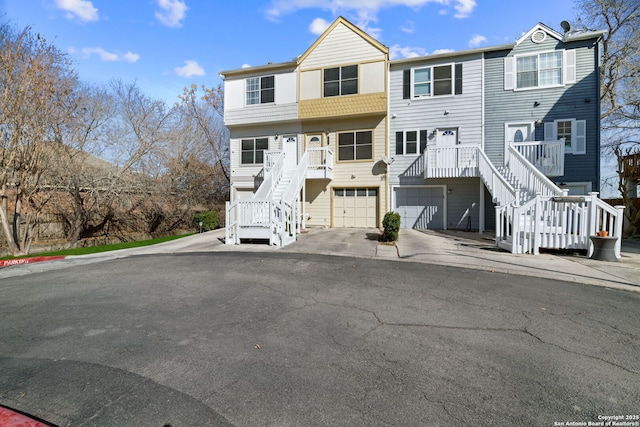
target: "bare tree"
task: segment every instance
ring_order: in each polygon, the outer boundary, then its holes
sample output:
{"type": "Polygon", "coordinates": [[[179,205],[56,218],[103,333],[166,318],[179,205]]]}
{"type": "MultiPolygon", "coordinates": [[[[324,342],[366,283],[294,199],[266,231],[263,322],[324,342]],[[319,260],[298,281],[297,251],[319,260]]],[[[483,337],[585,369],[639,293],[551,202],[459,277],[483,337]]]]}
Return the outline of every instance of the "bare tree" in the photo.
{"type": "Polygon", "coordinates": [[[41,179],[48,166],[52,150],[51,138],[53,125],[62,119],[63,106],[76,83],[76,76],[71,70],[68,58],[39,35],[33,34],[29,28],[18,31],[4,23],[0,29],[0,227],[10,252],[15,255],[28,253],[32,240],[31,231],[35,216],[46,201],[38,197],[41,179]]]}
{"type": "Polygon", "coordinates": [[[226,181],[225,186],[228,188],[230,180],[229,167],[229,134],[223,124],[223,118],[224,110],[222,85],[220,85],[216,88],[206,88],[204,85],[199,88],[196,84],[183,88],[183,94],[179,96],[180,101],[180,105],[185,113],[192,117],[201,129],[204,137],[211,148],[215,157],[214,160],[218,164],[223,175],[226,181]],[[201,89],[203,94],[199,95],[201,89]]]}
{"type": "Polygon", "coordinates": [[[65,237],[70,243],[91,235],[105,225],[105,216],[101,215],[101,192],[109,186],[109,177],[118,175],[118,169],[99,158],[103,153],[104,142],[109,125],[115,118],[115,104],[112,95],[104,88],[83,85],[78,87],[73,96],[69,98],[67,105],[65,119],[55,125],[56,152],[48,176],[49,187],[52,194],[52,203],[64,221],[65,237]]]}
{"type": "Polygon", "coordinates": [[[624,157],[640,151],[640,30],[640,2],[636,0],[576,0],[580,16],[581,25],[590,30],[607,30],[602,40],[601,95],[602,154],[605,159],[612,159],[617,168],[615,176],[607,178],[606,185],[612,179],[616,181],[611,187],[616,187],[622,197],[625,208],[625,215],[629,224],[625,231],[628,236],[639,224],[640,216],[631,200],[630,188],[627,184],[622,167],[624,157]]]}

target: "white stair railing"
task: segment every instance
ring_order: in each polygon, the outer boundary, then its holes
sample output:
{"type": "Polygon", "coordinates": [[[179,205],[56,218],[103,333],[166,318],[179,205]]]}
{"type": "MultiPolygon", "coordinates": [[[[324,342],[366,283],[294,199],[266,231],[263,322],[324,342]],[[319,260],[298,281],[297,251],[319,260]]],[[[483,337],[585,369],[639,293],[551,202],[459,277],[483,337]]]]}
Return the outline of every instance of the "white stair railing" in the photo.
{"type": "Polygon", "coordinates": [[[546,176],[560,176],[564,175],[564,167],[565,145],[564,139],[556,141],[538,141],[515,143],[510,143],[524,158],[546,176]]]}
{"type": "Polygon", "coordinates": [[[284,165],[284,155],[282,151],[276,150],[269,150],[264,153],[265,157],[264,170],[264,177],[263,181],[253,197],[255,199],[259,199],[268,198],[276,187],[282,176],[284,165]]]}
{"type": "Polygon", "coordinates": [[[478,172],[485,185],[493,197],[495,203],[500,206],[506,206],[515,202],[519,203],[520,199],[519,190],[512,187],[502,174],[500,173],[489,159],[484,151],[478,148],[478,172]]]}
{"type": "Polygon", "coordinates": [[[513,174],[518,180],[522,189],[529,193],[530,198],[539,193],[546,196],[558,196],[564,194],[563,190],[556,186],[552,181],[533,165],[520,153],[516,147],[509,145],[507,152],[507,157],[505,163],[513,174]]]}

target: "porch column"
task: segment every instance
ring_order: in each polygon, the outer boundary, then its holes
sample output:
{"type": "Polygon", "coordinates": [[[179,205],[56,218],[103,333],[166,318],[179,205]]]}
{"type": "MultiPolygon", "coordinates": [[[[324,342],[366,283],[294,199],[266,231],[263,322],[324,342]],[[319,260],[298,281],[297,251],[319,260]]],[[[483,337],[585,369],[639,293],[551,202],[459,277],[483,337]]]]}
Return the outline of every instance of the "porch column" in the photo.
{"type": "Polygon", "coordinates": [[[305,179],[302,186],[302,208],[301,206],[302,214],[302,229],[306,229],[306,179],[305,179]]]}
{"type": "Polygon", "coordinates": [[[485,187],[482,179],[479,179],[479,234],[483,233],[485,229],[485,187]]]}

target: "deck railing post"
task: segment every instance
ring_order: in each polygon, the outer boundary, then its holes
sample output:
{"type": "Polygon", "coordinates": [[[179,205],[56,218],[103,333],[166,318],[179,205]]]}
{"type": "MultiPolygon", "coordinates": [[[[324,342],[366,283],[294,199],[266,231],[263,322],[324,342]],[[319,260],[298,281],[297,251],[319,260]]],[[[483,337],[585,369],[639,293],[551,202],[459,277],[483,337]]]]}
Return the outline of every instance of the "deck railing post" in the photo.
{"type": "MultiPolygon", "coordinates": [[[[598,231],[599,224],[595,224],[598,220],[597,216],[597,206],[595,200],[597,198],[598,192],[589,192],[588,211],[588,223],[587,236],[594,235],[596,231],[598,231]]],[[[588,251],[588,256],[592,256],[594,249],[593,244],[589,238],[588,243],[589,246],[588,251]]]]}

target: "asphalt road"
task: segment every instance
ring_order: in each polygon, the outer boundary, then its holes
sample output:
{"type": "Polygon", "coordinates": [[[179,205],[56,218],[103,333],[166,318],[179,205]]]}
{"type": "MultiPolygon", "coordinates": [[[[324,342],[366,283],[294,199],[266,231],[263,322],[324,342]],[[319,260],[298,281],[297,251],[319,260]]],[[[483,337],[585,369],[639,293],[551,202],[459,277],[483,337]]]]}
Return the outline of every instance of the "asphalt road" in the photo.
{"type": "Polygon", "coordinates": [[[640,294],[551,280],[416,263],[278,252],[250,253],[206,253],[138,256],[0,279],[0,403],[62,426],[290,426],[345,425],[442,426],[459,425],[552,426],[556,423],[598,421],[599,416],[640,414],[640,294]]]}

